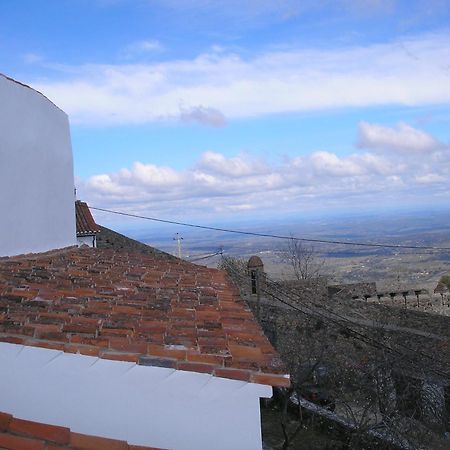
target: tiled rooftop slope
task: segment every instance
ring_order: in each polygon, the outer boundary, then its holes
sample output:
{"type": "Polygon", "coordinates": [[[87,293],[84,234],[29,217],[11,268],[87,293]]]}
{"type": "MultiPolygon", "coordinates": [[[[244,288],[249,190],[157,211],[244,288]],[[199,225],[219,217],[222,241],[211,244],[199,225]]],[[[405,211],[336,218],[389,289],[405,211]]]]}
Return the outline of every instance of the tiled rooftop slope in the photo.
{"type": "Polygon", "coordinates": [[[99,225],[100,232],[96,235],[97,241],[97,248],[108,248],[117,250],[143,254],[153,256],[157,256],[161,258],[176,259],[175,257],[156,248],[130,238],[114,231],[103,226],[99,225]]]}
{"type": "Polygon", "coordinates": [[[289,386],[289,380],[278,356],[262,332],[244,300],[240,298],[238,291],[224,272],[195,265],[175,258],[170,259],[107,249],[72,248],[57,252],[0,259],[0,341],[47,348],[117,360],[131,361],[144,365],[150,365],[211,374],[216,376],[278,386],[289,386]]]}
{"type": "Polygon", "coordinates": [[[12,415],[0,412],[0,449],[19,450],[98,450],[159,450],[152,447],[146,447],[129,445],[124,441],[76,433],[72,432],[69,428],[51,425],[15,418],[12,415]]]}
{"type": "Polygon", "coordinates": [[[100,227],[96,224],[88,207],[87,203],[79,201],[75,201],[76,225],[76,229],[77,235],[84,235],[88,234],[97,233],[100,231],[100,227]]]}

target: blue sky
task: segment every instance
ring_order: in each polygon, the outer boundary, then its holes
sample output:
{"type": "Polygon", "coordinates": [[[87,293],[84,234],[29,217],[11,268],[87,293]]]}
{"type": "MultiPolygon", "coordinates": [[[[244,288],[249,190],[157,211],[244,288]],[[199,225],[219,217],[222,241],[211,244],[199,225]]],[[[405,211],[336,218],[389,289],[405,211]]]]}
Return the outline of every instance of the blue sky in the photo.
{"type": "Polygon", "coordinates": [[[0,0],[0,71],[37,88],[68,113],[71,125],[78,196],[97,206],[162,217],[196,221],[226,221],[345,210],[449,205],[450,45],[450,2],[446,0],[227,0],[0,0]]]}

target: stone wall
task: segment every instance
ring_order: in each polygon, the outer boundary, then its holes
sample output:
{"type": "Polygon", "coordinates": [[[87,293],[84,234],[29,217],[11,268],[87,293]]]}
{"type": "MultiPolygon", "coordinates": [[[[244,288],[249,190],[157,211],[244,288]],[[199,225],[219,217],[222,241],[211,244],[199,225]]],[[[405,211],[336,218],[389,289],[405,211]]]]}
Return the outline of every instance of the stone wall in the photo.
{"type": "MultiPolygon", "coordinates": [[[[441,396],[431,398],[428,394],[431,386],[435,392],[450,392],[450,383],[448,378],[439,375],[439,373],[448,373],[450,366],[450,318],[445,316],[351,299],[337,300],[330,303],[327,298],[319,296],[312,300],[312,290],[297,291],[297,306],[306,311],[305,305],[315,305],[316,311],[331,311],[344,319],[333,323],[326,317],[315,317],[296,310],[267,295],[271,288],[266,285],[266,293],[261,297],[259,310],[260,322],[267,336],[291,371],[291,375],[302,381],[304,369],[319,361],[325,366],[339,372],[345,383],[352,384],[352,377],[357,373],[371,373],[375,364],[380,364],[383,369],[383,375],[392,385],[393,374],[401,374],[402,379],[409,379],[408,389],[414,391],[412,396],[416,401],[416,407],[420,412],[417,416],[430,428],[440,433],[445,429],[450,430],[450,404],[446,404],[441,396]],[[368,337],[376,343],[380,343],[387,348],[398,349],[399,354],[379,350],[353,334],[356,332],[368,337]],[[322,303],[325,309],[317,308],[322,303]]],[[[409,410],[403,411],[402,390],[399,397],[391,395],[392,410],[399,414],[409,414],[409,410]]],[[[257,296],[245,294],[245,298],[256,315],[257,312],[257,296]]],[[[292,298],[281,297],[292,304],[292,298]]]]}
{"type": "Polygon", "coordinates": [[[377,294],[376,282],[362,282],[360,283],[340,284],[327,286],[328,296],[330,300],[337,296],[341,297],[352,298],[356,297],[363,298],[366,296],[371,297],[377,294]]]}

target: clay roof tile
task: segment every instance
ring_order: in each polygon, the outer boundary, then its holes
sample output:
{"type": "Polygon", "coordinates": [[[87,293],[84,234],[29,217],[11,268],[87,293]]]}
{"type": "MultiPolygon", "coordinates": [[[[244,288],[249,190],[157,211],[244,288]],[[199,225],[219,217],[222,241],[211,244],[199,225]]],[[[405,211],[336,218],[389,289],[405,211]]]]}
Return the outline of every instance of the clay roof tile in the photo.
{"type": "Polygon", "coordinates": [[[76,228],[77,236],[81,236],[86,235],[98,233],[100,230],[100,228],[95,222],[88,206],[87,203],[78,200],[75,202],[76,224],[76,228]]]}
{"type": "Polygon", "coordinates": [[[226,273],[172,258],[95,248],[70,248],[42,254],[0,259],[0,341],[60,350],[103,358],[136,362],[140,364],[168,367],[275,386],[288,386],[290,382],[285,368],[264,334],[249,308],[226,273]]]}
{"type": "Polygon", "coordinates": [[[85,449],[91,449],[130,450],[139,448],[141,450],[159,450],[153,447],[133,446],[124,441],[72,432],[69,428],[41,423],[34,421],[18,419],[7,413],[0,412],[0,448],[11,449],[43,449],[58,448],[70,450],[85,449]]]}

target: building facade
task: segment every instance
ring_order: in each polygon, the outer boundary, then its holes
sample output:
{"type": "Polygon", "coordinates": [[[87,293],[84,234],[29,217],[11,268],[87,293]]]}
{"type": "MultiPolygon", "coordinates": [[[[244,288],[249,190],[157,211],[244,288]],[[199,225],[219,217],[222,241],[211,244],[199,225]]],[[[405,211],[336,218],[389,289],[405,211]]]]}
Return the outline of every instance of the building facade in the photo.
{"type": "Polygon", "coordinates": [[[29,87],[0,74],[0,209],[2,216],[0,223],[0,257],[44,251],[76,245],[74,201],[74,183],[72,153],[68,118],[66,114],[40,93],[29,87]]]}

